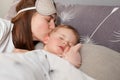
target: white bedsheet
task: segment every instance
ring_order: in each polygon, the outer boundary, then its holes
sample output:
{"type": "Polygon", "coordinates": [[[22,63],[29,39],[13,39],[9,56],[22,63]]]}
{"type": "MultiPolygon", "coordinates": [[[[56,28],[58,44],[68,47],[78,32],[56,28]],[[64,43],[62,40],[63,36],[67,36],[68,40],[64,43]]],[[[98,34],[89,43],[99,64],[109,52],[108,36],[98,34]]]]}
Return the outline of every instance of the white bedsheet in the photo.
{"type": "Polygon", "coordinates": [[[0,80],[94,80],[94,79],[77,69],[73,66],[70,64],[65,60],[53,54],[46,52],[48,51],[40,50],[36,50],[34,51],[28,52],[25,54],[0,54],[0,80]]]}

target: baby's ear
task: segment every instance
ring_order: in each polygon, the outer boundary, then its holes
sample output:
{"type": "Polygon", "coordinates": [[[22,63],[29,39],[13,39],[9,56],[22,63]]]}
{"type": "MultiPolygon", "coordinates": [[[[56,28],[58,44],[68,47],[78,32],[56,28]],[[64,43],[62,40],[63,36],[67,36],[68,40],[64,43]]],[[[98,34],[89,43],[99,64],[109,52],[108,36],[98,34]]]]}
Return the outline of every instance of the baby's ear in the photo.
{"type": "Polygon", "coordinates": [[[43,43],[46,44],[48,43],[49,37],[50,36],[46,36],[44,39],[43,43]]]}

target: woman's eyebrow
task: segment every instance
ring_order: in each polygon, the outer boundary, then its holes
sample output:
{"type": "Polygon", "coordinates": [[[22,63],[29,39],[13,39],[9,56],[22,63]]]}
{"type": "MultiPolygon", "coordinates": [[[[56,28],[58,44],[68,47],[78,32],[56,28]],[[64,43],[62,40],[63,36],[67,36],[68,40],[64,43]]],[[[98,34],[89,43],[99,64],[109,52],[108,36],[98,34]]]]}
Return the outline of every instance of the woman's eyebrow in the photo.
{"type": "Polygon", "coordinates": [[[51,18],[54,18],[53,15],[50,15],[51,18]]]}

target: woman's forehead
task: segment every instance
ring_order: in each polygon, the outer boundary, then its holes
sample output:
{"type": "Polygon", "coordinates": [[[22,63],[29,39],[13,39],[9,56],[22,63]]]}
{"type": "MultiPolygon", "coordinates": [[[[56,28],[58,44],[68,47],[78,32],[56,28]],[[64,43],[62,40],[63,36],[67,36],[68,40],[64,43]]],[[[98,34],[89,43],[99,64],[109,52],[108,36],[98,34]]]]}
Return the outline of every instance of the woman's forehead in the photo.
{"type": "Polygon", "coordinates": [[[51,19],[55,19],[55,16],[51,15],[47,15],[43,17],[46,17],[44,18],[51,19]]]}
{"type": "Polygon", "coordinates": [[[57,16],[55,14],[49,15],[43,15],[37,12],[35,13],[38,14],[47,18],[55,18],[57,16]]]}

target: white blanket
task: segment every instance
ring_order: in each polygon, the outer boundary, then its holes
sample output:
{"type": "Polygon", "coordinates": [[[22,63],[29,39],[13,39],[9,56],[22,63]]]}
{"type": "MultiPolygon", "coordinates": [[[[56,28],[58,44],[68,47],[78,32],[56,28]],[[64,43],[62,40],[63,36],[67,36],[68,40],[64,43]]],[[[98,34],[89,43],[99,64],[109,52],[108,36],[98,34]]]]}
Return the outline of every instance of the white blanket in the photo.
{"type": "Polygon", "coordinates": [[[31,51],[24,54],[1,54],[0,57],[0,80],[94,80],[94,79],[77,69],[68,62],[65,60],[53,54],[43,50],[33,50],[35,51],[31,51]]]}

